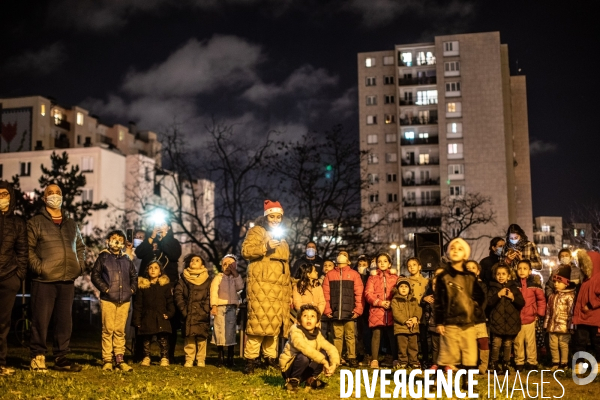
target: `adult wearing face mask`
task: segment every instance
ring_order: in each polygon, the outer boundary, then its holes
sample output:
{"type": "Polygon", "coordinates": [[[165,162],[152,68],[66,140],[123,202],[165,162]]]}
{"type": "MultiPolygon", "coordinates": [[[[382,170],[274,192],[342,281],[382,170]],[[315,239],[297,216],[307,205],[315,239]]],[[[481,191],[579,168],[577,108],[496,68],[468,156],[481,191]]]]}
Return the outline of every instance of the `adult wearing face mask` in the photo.
{"type": "Polygon", "coordinates": [[[553,276],[559,273],[560,270],[564,270],[568,271],[567,273],[570,277],[569,281],[574,283],[578,292],[578,290],[583,278],[582,274],[581,269],[576,266],[573,262],[574,261],[571,255],[571,252],[567,249],[561,249],[558,253],[559,264],[554,268],[552,270],[547,282],[545,286],[545,294],[547,298],[554,293],[555,288],[555,284],[553,280],[553,276]]]}
{"type": "Polygon", "coordinates": [[[29,264],[32,273],[31,296],[32,330],[30,345],[31,361],[30,366],[33,371],[46,372],[45,355],[47,350],[46,343],[49,324],[53,321],[54,343],[53,354],[55,358],[54,370],[77,372],[81,370],[81,366],[67,359],[72,329],[72,307],[74,296],[74,280],[83,273],[85,256],[85,246],[76,222],[62,211],[62,191],[58,185],[52,184],[45,188],[43,199],[47,205],[40,213],[28,221],[29,264]]]}
{"type": "Polygon", "coordinates": [[[141,264],[141,259],[136,256],[135,251],[144,240],[146,235],[145,230],[137,230],[134,232],[133,243],[127,242],[126,248],[125,252],[133,262],[137,273],[139,273],[140,268],[141,264]]]}
{"type": "Polygon", "coordinates": [[[494,265],[500,262],[500,256],[502,255],[503,249],[505,245],[505,240],[501,237],[494,237],[490,242],[489,251],[489,255],[480,261],[481,270],[480,277],[484,283],[488,286],[492,279],[492,269],[494,265]]]}
{"type": "Polygon", "coordinates": [[[28,258],[27,229],[25,220],[13,214],[16,202],[12,185],[5,181],[0,181],[0,306],[0,376],[12,375],[16,370],[6,367],[7,339],[11,324],[11,314],[17,293],[26,275],[28,258]]]}
{"type": "Polygon", "coordinates": [[[532,270],[541,271],[543,266],[535,244],[529,240],[522,228],[516,224],[511,224],[507,231],[506,243],[501,256],[501,262],[515,270],[516,270],[519,261],[525,259],[530,261],[532,266],[532,270]]]}
{"type": "Polygon", "coordinates": [[[323,274],[323,258],[317,254],[317,247],[315,242],[309,241],[306,246],[305,254],[295,261],[291,269],[291,275],[292,277],[296,276],[297,271],[302,264],[306,264],[310,263],[314,265],[320,278],[323,274]]]}

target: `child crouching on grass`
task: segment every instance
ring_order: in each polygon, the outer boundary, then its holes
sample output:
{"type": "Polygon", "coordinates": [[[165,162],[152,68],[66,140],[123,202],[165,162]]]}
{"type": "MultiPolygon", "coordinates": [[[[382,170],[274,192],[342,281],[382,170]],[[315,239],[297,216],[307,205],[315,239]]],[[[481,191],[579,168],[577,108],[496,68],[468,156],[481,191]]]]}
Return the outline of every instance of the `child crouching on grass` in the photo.
{"type": "Polygon", "coordinates": [[[210,328],[210,291],[211,281],[208,276],[208,272],[201,257],[196,254],[188,254],[184,259],[184,270],[174,289],[174,297],[177,307],[183,317],[183,328],[185,360],[184,367],[193,367],[194,359],[199,367],[205,367],[206,349],[210,328]]]}
{"type": "Polygon", "coordinates": [[[306,386],[315,389],[322,389],[327,385],[317,377],[324,371],[326,376],[332,376],[340,362],[339,354],[336,348],[324,338],[317,326],[320,319],[320,313],[317,307],[311,304],[305,304],[300,307],[298,315],[298,323],[290,329],[289,338],[279,359],[279,363],[283,376],[286,381],[284,388],[291,392],[297,392],[301,383],[306,381],[306,386]]]}
{"type": "Polygon", "coordinates": [[[169,348],[168,337],[172,331],[169,319],[175,315],[175,308],[169,279],[167,275],[162,275],[162,264],[156,259],[151,261],[146,271],[148,278],[138,277],[138,289],[134,303],[134,311],[132,319],[132,324],[137,327],[138,339],[143,343],[143,351],[144,357],[140,366],[150,366],[151,362],[151,340],[153,335],[157,335],[157,340],[159,344],[161,361],[160,366],[169,366],[169,361],[168,354],[169,348]]]}
{"type": "Polygon", "coordinates": [[[130,301],[137,288],[137,275],[135,267],[132,261],[124,252],[126,236],[122,230],[114,230],[108,234],[106,239],[107,249],[101,251],[95,262],[91,272],[91,281],[100,292],[100,302],[102,317],[102,346],[103,370],[113,370],[113,353],[115,366],[122,371],[132,371],[131,367],[124,362],[124,356],[126,340],[125,335],[126,324],[130,307],[130,301]]]}

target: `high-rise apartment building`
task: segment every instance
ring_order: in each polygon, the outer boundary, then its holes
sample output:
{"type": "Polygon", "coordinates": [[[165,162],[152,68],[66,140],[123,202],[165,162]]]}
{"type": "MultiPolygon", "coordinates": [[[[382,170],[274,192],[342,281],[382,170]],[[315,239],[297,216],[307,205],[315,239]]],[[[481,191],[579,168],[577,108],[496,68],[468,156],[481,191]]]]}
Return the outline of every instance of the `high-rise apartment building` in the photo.
{"type": "MultiPolygon", "coordinates": [[[[504,233],[509,224],[518,223],[531,238],[533,232],[526,88],[525,76],[510,76],[507,45],[501,44],[499,32],[438,36],[433,43],[397,45],[392,50],[358,53],[360,148],[369,152],[365,167],[371,184],[363,194],[363,208],[368,210],[373,203],[385,203],[387,221],[378,231],[377,239],[382,245],[403,242],[410,246],[413,241],[414,233],[425,229],[423,225],[442,225],[440,204],[446,199],[472,193],[490,197],[496,223],[478,226],[465,233],[468,237],[493,236],[504,233]]],[[[489,238],[484,237],[472,243],[475,257],[486,255],[489,238]]],[[[367,220],[375,221],[384,217],[370,215],[367,220]]]]}

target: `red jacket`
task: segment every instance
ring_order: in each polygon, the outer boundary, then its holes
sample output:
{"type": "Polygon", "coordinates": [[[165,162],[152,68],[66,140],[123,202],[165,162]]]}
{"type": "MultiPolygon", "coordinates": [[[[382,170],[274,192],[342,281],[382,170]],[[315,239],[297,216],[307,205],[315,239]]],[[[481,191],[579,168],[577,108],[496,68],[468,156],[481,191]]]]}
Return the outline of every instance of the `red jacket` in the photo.
{"type": "Polygon", "coordinates": [[[519,278],[516,283],[518,287],[519,287],[525,301],[525,305],[521,310],[520,314],[521,320],[521,324],[524,325],[529,324],[535,321],[536,317],[544,317],[546,312],[546,302],[545,295],[538,276],[532,274],[526,279],[519,278]]]}
{"type": "Polygon", "coordinates": [[[348,266],[343,268],[336,267],[326,274],[323,284],[323,290],[326,302],[324,315],[332,315],[332,319],[337,320],[350,320],[353,313],[359,316],[363,311],[363,285],[362,280],[358,272],[348,266]]]}
{"type": "Polygon", "coordinates": [[[367,281],[364,295],[366,300],[371,306],[369,314],[369,327],[389,326],[393,326],[393,319],[391,307],[387,310],[380,306],[381,301],[391,301],[394,295],[395,284],[397,280],[397,275],[391,274],[389,270],[383,271],[378,269],[375,275],[371,275],[367,281]]]}
{"type": "Polygon", "coordinates": [[[584,281],[580,288],[573,314],[573,324],[576,324],[596,326],[600,327],[600,253],[591,251],[587,253],[593,262],[593,269],[592,276],[584,281]],[[585,306],[588,310],[583,310],[585,306]]]}

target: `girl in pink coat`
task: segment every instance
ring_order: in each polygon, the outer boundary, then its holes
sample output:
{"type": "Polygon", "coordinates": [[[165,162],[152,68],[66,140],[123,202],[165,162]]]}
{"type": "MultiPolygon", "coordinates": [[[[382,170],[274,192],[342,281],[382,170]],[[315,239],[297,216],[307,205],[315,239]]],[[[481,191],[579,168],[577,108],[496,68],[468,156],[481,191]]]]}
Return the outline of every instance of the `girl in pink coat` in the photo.
{"type": "Polygon", "coordinates": [[[370,276],[367,282],[364,296],[366,300],[370,305],[369,320],[369,326],[373,331],[372,339],[371,343],[372,359],[370,367],[375,369],[379,368],[378,357],[382,332],[387,336],[389,341],[394,360],[394,367],[397,363],[397,344],[394,336],[393,323],[393,319],[391,307],[391,301],[394,295],[395,285],[398,277],[396,269],[391,269],[391,258],[389,254],[385,253],[380,253],[377,257],[377,269],[372,271],[370,276]]]}

